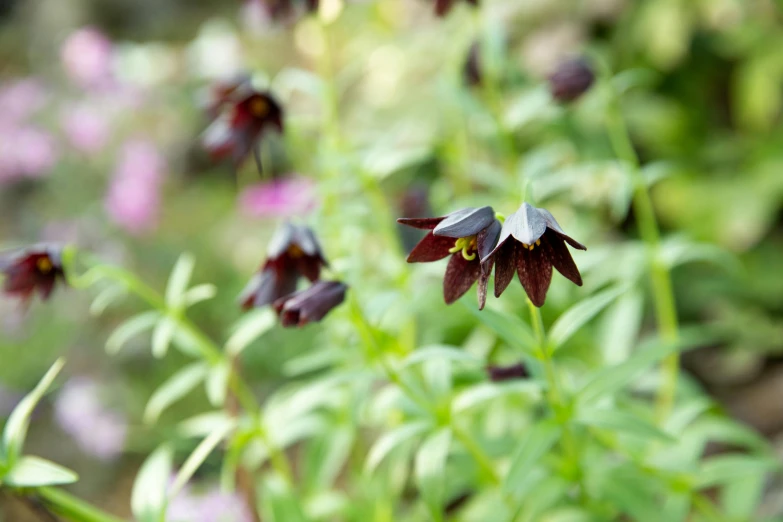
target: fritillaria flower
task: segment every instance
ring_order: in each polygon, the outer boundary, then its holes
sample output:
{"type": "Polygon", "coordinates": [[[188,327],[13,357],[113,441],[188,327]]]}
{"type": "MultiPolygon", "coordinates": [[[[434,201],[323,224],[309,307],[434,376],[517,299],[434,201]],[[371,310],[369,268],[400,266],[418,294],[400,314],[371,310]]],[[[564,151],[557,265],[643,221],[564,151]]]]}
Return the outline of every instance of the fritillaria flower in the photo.
{"type": "Polygon", "coordinates": [[[593,84],[595,77],[592,69],[589,63],[583,58],[576,58],[561,63],[552,74],[548,78],[551,93],[554,98],[561,102],[569,102],[575,100],[584,94],[593,84]]]}
{"type": "Polygon", "coordinates": [[[34,291],[38,291],[42,299],[48,299],[59,281],[65,284],[65,275],[62,267],[61,256],[62,248],[47,244],[9,253],[0,254],[0,272],[4,275],[3,292],[9,295],[18,296],[26,300],[30,299],[34,291]]]}
{"type": "Polygon", "coordinates": [[[526,366],[521,362],[515,364],[504,366],[491,365],[486,368],[487,373],[491,381],[496,382],[501,382],[511,380],[524,379],[530,376],[526,366]]]}
{"type": "MultiPolygon", "coordinates": [[[[435,11],[436,15],[442,17],[446,16],[457,0],[435,0],[435,11]]],[[[473,6],[478,6],[478,0],[465,0],[473,6]]]]}
{"type": "Polygon", "coordinates": [[[304,277],[311,281],[315,281],[319,278],[321,268],[327,265],[320,246],[313,232],[309,227],[296,225],[286,222],[276,232],[269,244],[267,258],[261,269],[250,281],[240,295],[240,301],[244,309],[266,306],[295,291],[300,277],[304,277]]]}
{"type": "Polygon", "coordinates": [[[482,262],[490,260],[494,255],[495,269],[495,296],[499,297],[507,287],[516,271],[521,283],[532,303],[540,308],[544,303],[551,280],[553,266],[563,275],[578,286],[582,286],[582,278],[565,243],[577,249],[586,250],[585,246],[566,235],[550,212],[525,203],[505,220],[496,245],[490,253],[482,256],[482,262]]]}
{"type": "Polygon", "coordinates": [[[317,281],[306,289],[278,299],[273,305],[280,318],[281,323],[284,327],[303,326],[309,323],[319,321],[344,300],[347,286],[339,281],[317,281]]]}
{"type": "Polygon", "coordinates": [[[490,206],[478,208],[465,208],[442,217],[426,218],[401,218],[397,220],[401,224],[430,231],[411,252],[407,259],[408,263],[437,261],[451,255],[444,278],[444,299],[447,304],[451,304],[468,291],[475,281],[479,280],[478,289],[479,308],[483,309],[486,299],[486,289],[493,262],[491,254],[501,230],[501,225],[490,206]]]}
{"type": "Polygon", "coordinates": [[[202,137],[202,144],[214,160],[230,159],[237,168],[249,154],[254,152],[268,130],[283,131],[283,111],[280,105],[269,92],[256,91],[247,83],[239,83],[233,90],[225,88],[223,101],[212,106],[214,110],[221,109],[218,116],[205,131],[202,137]]]}

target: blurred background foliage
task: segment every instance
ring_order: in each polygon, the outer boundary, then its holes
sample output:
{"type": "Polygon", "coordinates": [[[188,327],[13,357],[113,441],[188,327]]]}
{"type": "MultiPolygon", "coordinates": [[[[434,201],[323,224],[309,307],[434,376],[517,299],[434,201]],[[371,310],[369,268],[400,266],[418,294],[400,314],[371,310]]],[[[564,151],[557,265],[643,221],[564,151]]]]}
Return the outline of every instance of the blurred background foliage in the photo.
{"type": "MultiPolygon", "coordinates": [[[[544,79],[566,55],[586,54],[619,74],[614,79],[665,236],[682,325],[708,324],[720,331],[720,341],[691,350],[685,357],[685,388],[705,389],[725,411],[780,444],[783,427],[783,211],[783,15],[774,0],[484,0],[479,15],[459,1],[447,18],[436,18],[426,0],[322,1],[321,14],[282,24],[266,20],[253,1],[181,0],[2,0],[0,8],[0,244],[7,247],[45,240],[72,243],[132,270],[159,289],[182,250],[198,258],[193,280],[217,285],[217,298],[193,308],[191,318],[217,339],[241,315],[235,297],[262,260],[267,242],[280,218],[290,214],[316,227],[333,268],[384,335],[385,348],[402,356],[421,345],[458,345],[492,363],[515,363],[519,356],[476,321],[472,293],[448,309],[442,302],[439,278],[442,266],[406,266],[403,239],[393,219],[404,214],[442,214],[463,206],[490,205],[507,215],[518,207],[523,193],[551,211],[569,233],[589,247],[574,256],[585,277],[585,288],[575,288],[556,275],[543,314],[548,325],[569,306],[611,281],[641,282],[568,343],[561,354],[576,381],[581,369],[623,361],[654,323],[640,259],[627,172],[614,158],[605,132],[606,88],[599,84],[575,104],[564,106],[552,101],[544,79]],[[310,180],[315,203],[310,210],[272,209],[248,201],[248,191],[263,185],[251,159],[236,174],[226,165],[213,165],[198,145],[208,121],[203,109],[204,90],[211,82],[250,70],[257,85],[269,86],[286,108],[286,134],[266,143],[270,171],[310,180]],[[479,41],[482,86],[465,86],[463,68],[473,41],[479,41]]],[[[81,448],[58,420],[60,390],[39,413],[29,443],[38,452],[81,473],[75,491],[120,515],[128,513],[128,491],[139,462],[187,416],[203,412],[206,399],[198,390],[176,405],[152,428],[141,424],[143,408],[154,389],[188,360],[184,354],[152,359],[147,338],[138,337],[116,357],[106,357],[103,346],[111,330],[140,307],[130,299],[97,318],[88,318],[89,297],[74,290],[59,290],[52,302],[23,310],[13,300],[0,300],[0,413],[7,415],[16,397],[33,387],[58,353],[68,355],[68,374],[95,383],[102,405],[121,415],[128,427],[120,454],[104,460],[81,448]]],[[[245,371],[259,394],[267,394],[288,380],[302,356],[345,357],[356,330],[354,306],[344,305],[323,324],[298,331],[274,329],[244,352],[245,371]]],[[[523,291],[515,284],[493,308],[518,315],[525,311],[523,291]]],[[[783,499],[776,486],[767,487],[766,515],[780,515],[783,499]]],[[[18,507],[0,500],[9,521],[25,520],[18,507]]],[[[220,466],[216,458],[203,472],[208,477],[220,466]]],[[[182,440],[179,449],[184,457],[192,441],[182,440]]]]}

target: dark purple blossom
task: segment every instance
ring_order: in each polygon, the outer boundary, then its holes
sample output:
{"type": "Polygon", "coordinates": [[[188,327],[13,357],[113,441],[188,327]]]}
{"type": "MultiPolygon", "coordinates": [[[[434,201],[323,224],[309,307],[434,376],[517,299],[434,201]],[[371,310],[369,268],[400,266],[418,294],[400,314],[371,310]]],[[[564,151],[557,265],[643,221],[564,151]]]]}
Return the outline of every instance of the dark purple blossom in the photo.
{"type": "Polygon", "coordinates": [[[553,97],[560,102],[569,102],[575,100],[584,94],[593,84],[595,77],[591,66],[584,58],[575,58],[561,63],[553,73],[548,78],[550,89],[553,97]]]}
{"type": "Polygon", "coordinates": [[[500,382],[519,379],[524,379],[529,377],[529,373],[526,366],[521,362],[515,364],[504,366],[491,365],[486,368],[487,373],[491,381],[496,382],[500,382]]]}
{"type": "MultiPolygon", "coordinates": [[[[441,17],[446,16],[453,6],[458,0],[435,0],[435,14],[441,17]]],[[[478,0],[465,0],[474,7],[478,7],[478,0]]]]}
{"type": "Polygon", "coordinates": [[[313,231],[309,227],[297,225],[286,222],[276,232],[269,244],[267,258],[261,269],[250,281],[242,292],[239,299],[245,309],[265,306],[295,291],[300,277],[304,277],[311,281],[316,281],[320,275],[321,268],[328,265],[313,231]]]}
{"type": "Polygon", "coordinates": [[[491,254],[501,230],[501,225],[490,206],[478,208],[465,208],[442,217],[428,218],[399,218],[398,223],[430,231],[413,249],[407,259],[408,263],[437,261],[451,255],[444,278],[444,299],[447,304],[451,304],[467,292],[478,279],[478,294],[479,308],[483,309],[486,299],[486,289],[493,262],[491,254]]]}
{"type": "Polygon", "coordinates": [[[516,271],[522,285],[533,304],[539,307],[543,305],[551,280],[553,267],[578,286],[582,286],[582,278],[565,243],[577,249],[586,250],[585,246],[566,235],[550,212],[525,203],[505,220],[496,245],[490,253],[482,257],[482,261],[489,261],[494,255],[495,267],[495,296],[499,297],[507,287],[516,271]]]}
{"type": "Polygon", "coordinates": [[[42,299],[48,299],[59,281],[65,284],[65,277],[61,260],[62,248],[52,245],[42,245],[7,253],[0,254],[0,271],[4,275],[3,292],[9,295],[17,296],[29,301],[34,291],[38,291],[42,299]]]}
{"type": "Polygon", "coordinates": [[[274,307],[280,318],[281,323],[284,327],[303,326],[309,323],[319,321],[333,309],[344,301],[347,286],[339,281],[317,281],[308,288],[279,299],[274,303],[274,307]]]}

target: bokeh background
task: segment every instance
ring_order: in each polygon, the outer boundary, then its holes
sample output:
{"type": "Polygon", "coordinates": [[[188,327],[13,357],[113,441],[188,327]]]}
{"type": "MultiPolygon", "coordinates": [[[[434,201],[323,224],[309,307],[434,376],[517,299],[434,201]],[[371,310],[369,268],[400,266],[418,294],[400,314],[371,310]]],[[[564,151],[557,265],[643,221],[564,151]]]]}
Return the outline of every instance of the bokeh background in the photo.
{"type": "MultiPolygon", "coordinates": [[[[615,80],[625,89],[623,108],[652,189],[657,214],[677,264],[673,274],[681,324],[712,324],[723,341],[688,352],[684,361],[688,382],[712,395],[727,413],[756,429],[783,451],[783,172],[783,17],[780,2],[769,0],[484,0],[480,16],[460,1],[447,18],[435,18],[429,0],[322,0],[321,13],[282,23],[272,22],[254,0],[1,0],[0,5],[0,245],[7,248],[40,241],[69,242],[130,270],[160,289],[181,251],[197,257],[194,281],[215,283],[218,297],[189,312],[215,338],[242,315],[235,298],[263,258],[268,238],[282,218],[292,217],[314,225],[333,264],[367,308],[404,346],[418,342],[493,344],[464,305],[443,306],[438,278],[442,267],[406,267],[403,252],[416,238],[396,229],[394,216],[440,214],[468,204],[489,205],[508,214],[518,207],[525,185],[589,251],[575,256],[590,289],[634,271],[635,217],[628,209],[629,192],[603,132],[603,97],[597,88],[566,109],[552,100],[544,80],[565,56],[597,55],[623,74],[615,80]],[[248,71],[256,85],[270,87],[286,109],[286,134],[267,140],[268,171],[262,179],[251,159],[238,170],[211,162],[198,143],[208,121],[204,105],[209,84],[248,71]],[[464,82],[463,68],[472,42],[481,41],[482,71],[492,88],[479,94],[464,82]],[[419,330],[410,330],[410,317],[418,317],[419,330]]],[[[72,490],[119,515],[127,515],[130,486],[140,461],[188,415],[204,411],[204,392],[192,393],[152,427],[141,424],[142,412],[152,391],[187,360],[182,354],[154,360],[146,338],[135,339],[116,358],[105,355],[104,343],[111,330],[139,306],[130,299],[97,318],[89,315],[90,295],[61,287],[51,302],[22,308],[16,300],[0,298],[0,416],[5,416],[61,353],[68,357],[67,377],[36,413],[29,450],[76,470],[82,479],[72,490]]],[[[245,370],[260,396],[290,377],[292,360],[338,345],[351,327],[337,311],[332,322],[299,331],[272,331],[245,353],[245,370]]],[[[654,327],[645,292],[635,292],[613,306],[570,350],[576,359],[621,361],[637,333],[654,327]]],[[[549,321],[582,294],[556,275],[544,314],[549,321]]],[[[227,499],[208,497],[217,462],[208,461],[192,504],[216,506],[227,499]]],[[[29,512],[9,498],[0,498],[0,520],[28,521],[29,512]]],[[[783,510],[783,488],[767,487],[765,506],[770,516],[783,510]]],[[[506,309],[523,309],[522,290],[513,285],[506,309]]],[[[513,355],[496,349],[494,362],[513,362],[513,355]]],[[[193,442],[182,441],[183,456],[193,442]]],[[[472,291],[463,300],[473,307],[472,291]]]]}

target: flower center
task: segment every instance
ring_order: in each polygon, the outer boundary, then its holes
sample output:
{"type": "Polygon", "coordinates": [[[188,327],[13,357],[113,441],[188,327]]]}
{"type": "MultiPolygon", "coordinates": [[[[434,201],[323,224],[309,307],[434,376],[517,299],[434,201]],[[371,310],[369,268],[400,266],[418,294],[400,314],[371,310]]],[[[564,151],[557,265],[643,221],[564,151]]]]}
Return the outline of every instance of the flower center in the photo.
{"type": "Polygon", "coordinates": [[[250,102],[250,110],[253,115],[258,118],[262,118],[268,115],[270,109],[269,104],[263,97],[254,97],[250,102]]]}
{"type": "Polygon", "coordinates": [[[522,243],[522,246],[527,249],[531,251],[536,247],[534,246],[539,246],[540,244],[540,239],[539,239],[537,240],[536,240],[535,244],[530,244],[522,243]]]}
{"type": "Polygon", "coordinates": [[[303,250],[297,245],[294,244],[289,247],[287,251],[288,255],[293,258],[300,258],[304,256],[305,254],[303,250]]]}
{"type": "Polygon", "coordinates": [[[476,235],[457,239],[454,246],[448,251],[451,253],[456,253],[461,251],[464,259],[468,261],[472,261],[476,258],[477,244],[477,240],[476,235]]]}
{"type": "Polygon", "coordinates": [[[51,260],[47,257],[40,257],[36,262],[36,266],[39,272],[43,274],[47,274],[52,271],[53,267],[51,260]]]}

